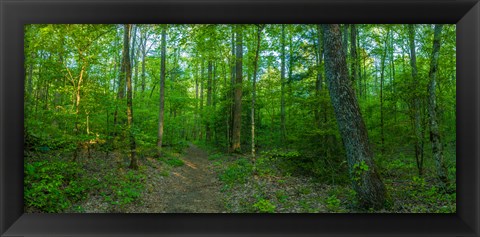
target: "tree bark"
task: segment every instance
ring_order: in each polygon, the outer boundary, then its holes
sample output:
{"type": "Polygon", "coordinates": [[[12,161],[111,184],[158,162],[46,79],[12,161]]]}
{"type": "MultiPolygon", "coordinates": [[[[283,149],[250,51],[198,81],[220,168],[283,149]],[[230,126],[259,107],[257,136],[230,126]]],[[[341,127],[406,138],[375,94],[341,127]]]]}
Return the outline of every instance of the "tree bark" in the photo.
{"type": "Polygon", "coordinates": [[[263,30],[264,26],[265,25],[258,25],[257,28],[257,46],[255,54],[254,64],[254,68],[252,84],[252,92],[251,113],[251,136],[252,134],[251,141],[251,153],[253,158],[255,163],[255,110],[256,88],[257,72],[258,68],[258,60],[260,51],[261,41],[261,34],[263,30]]]}
{"type": "Polygon", "coordinates": [[[421,129],[420,106],[420,101],[419,94],[417,90],[417,86],[419,85],[418,74],[416,62],[415,36],[415,25],[409,23],[408,28],[409,39],[410,55],[410,65],[412,69],[412,84],[411,91],[413,94],[413,102],[414,124],[413,129],[414,127],[415,141],[415,155],[418,172],[420,177],[423,175],[423,146],[421,146],[422,136],[421,129]]]}
{"type": "MultiPolygon", "coordinates": [[[[343,35],[343,41],[342,46],[343,52],[345,56],[346,61],[348,62],[348,32],[349,24],[344,24],[343,27],[343,32],[342,37],[343,35]]],[[[347,71],[348,73],[348,69],[347,67],[347,71]]]]}
{"type": "Polygon", "coordinates": [[[440,51],[441,43],[441,34],[443,26],[442,24],[436,24],[434,32],[433,48],[431,58],[430,68],[429,75],[430,80],[428,89],[429,93],[429,106],[428,110],[430,118],[430,139],[432,147],[433,158],[434,158],[437,176],[442,186],[446,186],[448,182],[447,170],[444,162],[443,153],[443,149],[441,141],[441,137],[439,131],[437,114],[436,93],[436,88],[437,84],[436,77],[438,69],[438,60],[440,51]]]}
{"type": "Polygon", "coordinates": [[[336,118],[346,151],[347,161],[353,186],[357,196],[359,205],[364,208],[373,208],[377,209],[382,208],[385,200],[385,188],[376,169],[373,158],[373,153],[370,147],[366,128],[360,110],[359,105],[352,87],[349,77],[345,54],[343,53],[340,28],[338,24],[332,25],[323,25],[325,32],[325,64],[327,83],[329,88],[331,101],[334,108],[336,118]]]}
{"type": "MultiPolygon", "coordinates": [[[[131,68],[135,68],[134,78],[134,82],[133,86],[136,87],[138,75],[138,70],[137,59],[137,55],[135,51],[137,30],[138,26],[134,25],[132,25],[133,33],[131,37],[132,38],[131,51],[130,64],[131,62],[131,68]]],[[[135,89],[132,90],[135,91],[135,89]]],[[[134,96],[133,94],[132,96],[134,96]]]]}
{"type": "Polygon", "coordinates": [[[210,60],[208,61],[207,70],[207,102],[206,106],[207,108],[207,118],[205,121],[206,141],[209,142],[211,141],[211,136],[210,117],[212,101],[212,61],[210,60]]]}
{"type": "MultiPolygon", "coordinates": [[[[204,65],[204,61],[202,61],[201,66],[200,84],[200,116],[201,116],[200,120],[201,122],[204,118],[203,108],[204,100],[204,70],[205,66],[204,65]]],[[[199,139],[203,139],[203,131],[199,126],[199,139]]]]}
{"type": "Polygon", "coordinates": [[[236,76],[234,90],[234,101],[233,130],[233,134],[232,146],[231,150],[234,152],[240,152],[241,150],[241,116],[242,108],[241,110],[242,105],[241,101],[242,97],[242,72],[243,50],[243,34],[242,25],[235,25],[236,35],[236,59],[235,74],[236,76]]]}
{"type": "Polygon", "coordinates": [[[230,152],[233,145],[233,130],[234,113],[234,109],[235,103],[234,105],[235,91],[235,80],[236,76],[235,74],[236,68],[235,70],[236,62],[236,54],[235,50],[236,46],[235,39],[235,34],[236,30],[234,25],[232,25],[231,30],[231,62],[231,77],[230,86],[231,90],[229,101],[229,110],[230,108],[229,115],[229,132],[228,137],[229,141],[228,142],[230,152]]]}
{"type": "Polygon", "coordinates": [[[351,24],[350,29],[351,27],[350,36],[350,43],[351,49],[350,47],[351,63],[351,73],[352,85],[356,85],[358,77],[358,72],[357,65],[358,59],[357,61],[356,42],[357,42],[356,37],[357,33],[355,24],[351,24]]]}
{"type": "Polygon", "coordinates": [[[145,90],[146,83],[145,78],[146,77],[145,72],[146,74],[145,67],[145,61],[147,52],[146,49],[147,35],[147,31],[148,30],[144,29],[145,32],[143,33],[142,42],[142,63],[141,80],[141,89],[142,95],[145,90]]]}
{"type": "MultiPolygon", "coordinates": [[[[391,81],[390,79],[391,87],[391,92],[394,96],[396,94],[395,79],[395,57],[394,52],[395,54],[394,39],[395,41],[394,36],[393,31],[392,31],[390,39],[390,55],[391,75],[391,81]]],[[[393,100],[393,110],[394,122],[397,123],[397,105],[396,107],[397,101],[396,97],[394,97],[393,100]]]]}
{"type": "Polygon", "coordinates": [[[167,25],[163,25],[162,27],[161,40],[161,61],[160,84],[160,94],[159,113],[158,132],[157,141],[157,156],[161,156],[164,128],[164,108],[165,86],[166,64],[166,37],[167,25]]]}
{"type": "MultiPolygon", "coordinates": [[[[118,78],[118,82],[117,101],[122,101],[125,96],[125,56],[122,57],[120,72],[118,78]]],[[[118,112],[118,103],[117,103],[115,108],[114,117],[114,136],[118,135],[117,134],[117,124],[119,123],[118,112]]],[[[125,37],[124,35],[124,41],[123,45],[128,44],[128,40],[127,43],[125,37]]],[[[125,47],[124,46],[123,50],[124,51],[125,47]]],[[[125,53],[123,52],[123,53],[124,56],[125,53]]]]}
{"type": "Polygon", "coordinates": [[[125,31],[124,36],[124,43],[125,41],[124,47],[123,56],[125,71],[125,75],[127,90],[127,124],[130,143],[131,162],[129,168],[134,169],[138,169],[138,165],[136,157],[136,147],[135,138],[133,132],[133,110],[132,87],[132,74],[130,57],[129,52],[129,45],[130,35],[132,26],[131,24],[127,24],[123,26],[125,31]]]}
{"type": "Polygon", "coordinates": [[[199,116],[198,104],[199,96],[199,86],[198,79],[199,81],[198,69],[198,65],[196,65],[195,80],[195,117],[194,126],[193,139],[197,141],[199,122],[198,120],[199,116]]]}
{"type": "Polygon", "coordinates": [[[280,123],[281,129],[280,127],[281,133],[281,140],[280,138],[282,145],[285,141],[286,134],[285,117],[285,79],[286,67],[285,56],[286,58],[285,51],[285,26],[283,23],[281,26],[281,76],[280,80],[281,86],[281,108],[280,115],[281,125],[280,123]]]}

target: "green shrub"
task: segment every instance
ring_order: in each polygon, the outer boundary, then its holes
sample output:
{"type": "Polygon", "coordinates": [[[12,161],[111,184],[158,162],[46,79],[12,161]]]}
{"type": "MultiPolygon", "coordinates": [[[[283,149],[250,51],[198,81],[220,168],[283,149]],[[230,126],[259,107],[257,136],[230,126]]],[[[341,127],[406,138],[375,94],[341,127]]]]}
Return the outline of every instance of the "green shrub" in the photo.
{"type": "Polygon", "coordinates": [[[107,175],[103,182],[102,188],[103,192],[101,194],[104,198],[104,200],[108,202],[112,205],[117,205],[121,207],[134,201],[141,196],[141,194],[144,188],[144,181],[147,177],[139,171],[133,171],[131,170],[123,174],[121,172],[120,174],[112,172],[107,175]]]}
{"type": "Polygon", "coordinates": [[[326,206],[329,211],[334,212],[339,212],[340,210],[340,206],[341,202],[340,201],[335,195],[330,195],[326,200],[326,206]]]}
{"type": "Polygon", "coordinates": [[[271,175],[275,172],[274,171],[271,160],[270,160],[267,158],[261,157],[257,159],[255,165],[255,169],[258,174],[263,177],[271,175]]]}
{"type": "Polygon", "coordinates": [[[220,180],[229,186],[239,183],[245,183],[251,175],[252,173],[253,167],[251,163],[246,159],[244,158],[240,158],[235,162],[227,167],[220,176],[220,180]]]}
{"type": "Polygon", "coordinates": [[[172,158],[167,158],[165,161],[165,163],[173,167],[179,167],[184,165],[184,163],[181,159],[174,157],[170,157],[172,158]]]}
{"type": "Polygon", "coordinates": [[[362,161],[353,165],[353,179],[355,182],[359,182],[364,175],[365,174],[369,171],[369,167],[362,159],[362,161]]]}
{"type": "Polygon", "coordinates": [[[55,212],[60,212],[71,206],[75,202],[85,198],[89,187],[89,179],[82,179],[81,177],[82,171],[77,164],[63,161],[41,161],[37,162],[25,163],[24,172],[24,195],[25,205],[39,210],[39,211],[52,213],[55,212]]]}
{"type": "Polygon", "coordinates": [[[274,205],[268,200],[261,198],[263,199],[258,200],[253,206],[255,209],[257,211],[261,213],[274,213],[276,208],[276,206],[274,205]]]}

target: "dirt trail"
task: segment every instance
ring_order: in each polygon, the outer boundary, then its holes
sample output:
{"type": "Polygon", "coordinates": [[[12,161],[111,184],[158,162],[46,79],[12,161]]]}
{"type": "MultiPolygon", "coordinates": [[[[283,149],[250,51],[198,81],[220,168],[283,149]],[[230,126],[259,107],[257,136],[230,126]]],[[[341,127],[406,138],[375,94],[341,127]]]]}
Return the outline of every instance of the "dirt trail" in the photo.
{"type": "Polygon", "coordinates": [[[129,212],[158,213],[220,213],[225,212],[221,198],[220,185],[218,178],[214,171],[211,163],[208,159],[208,154],[201,149],[191,144],[180,158],[185,163],[182,167],[172,168],[168,177],[158,175],[159,169],[150,166],[149,169],[156,169],[149,172],[146,191],[140,201],[143,207],[131,207],[129,212]]]}

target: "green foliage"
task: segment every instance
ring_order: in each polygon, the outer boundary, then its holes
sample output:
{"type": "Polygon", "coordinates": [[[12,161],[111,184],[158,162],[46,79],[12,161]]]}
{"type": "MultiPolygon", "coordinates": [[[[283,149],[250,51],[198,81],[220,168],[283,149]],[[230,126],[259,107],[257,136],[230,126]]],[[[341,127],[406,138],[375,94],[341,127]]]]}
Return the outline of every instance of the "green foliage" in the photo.
{"type": "Polygon", "coordinates": [[[426,182],[424,178],[416,176],[415,175],[412,179],[412,184],[414,188],[423,190],[425,188],[426,182]]]}
{"type": "Polygon", "coordinates": [[[365,173],[369,171],[369,167],[362,159],[362,161],[353,165],[353,179],[355,182],[359,182],[365,173]]]}
{"type": "Polygon", "coordinates": [[[340,207],[341,201],[334,195],[332,195],[328,197],[325,202],[327,209],[332,212],[338,212],[340,211],[340,207]]]}
{"type": "MultiPolygon", "coordinates": [[[[244,184],[253,179],[275,180],[275,185],[287,185],[290,177],[310,177],[316,182],[337,187],[326,202],[332,211],[343,211],[344,206],[337,207],[336,199],[346,203],[354,203],[357,195],[345,187],[358,180],[372,169],[364,161],[357,163],[349,171],[325,73],[326,58],[319,58],[320,35],[316,25],[266,25],[260,41],[259,58],[255,61],[257,25],[243,25],[243,69],[241,125],[241,155],[249,152],[251,145],[251,123],[255,122],[256,161],[243,157],[224,167],[229,158],[218,151],[228,151],[231,144],[233,91],[236,86],[231,82],[235,59],[231,47],[235,45],[232,25],[168,25],[163,144],[161,162],[168,167],[158,174],[167,177],[171,168],[185,165],[178,155],[192,142],[210,153],[208,159],[221,171],[220,178],[226,190],[239,183],[244,184]],[[252,81],[256,81],[255,121],[251,121],[253,89],[252,81]],[[281,81],[281,53],[286,59],[285,83],[281,81]],[[212,62],[212,89],[208,88],[207,62],[212,62]],[[212,141],[206,142],[206,124],[212,129],[212,141]],[[286,45],[281,44],[282,26],[285,30],[286,45]]],[[[83,211],[76,203],[93,193],[101,191],[103,198],[116,207],[134,202],[141,195],[143,175],[141,171],[130,173],[116,167],[109,171],[88,167],[86,157],[98,159],[99,164],[108,164],[114,157],[119,164],[126,164],[130,147],[127,130],[126,100],[119,97],[123,26],[93,24],[33,24],[25,26],[25,158],[25,202],[27,207],[45,212],[56,212],[70,208],[83,211]],[[63,160],[70,158],[78,154],[77,165],[63,160]]],[[[368,142],[375,157],[375,166],[391,194],[392,208],[396,211],[410,210],[415,212],[432,211],[436,205],[442,213],[455,210],[456,151],[456,25],[444,25],[438,65],[436,97],[438,121],[449,179],[453,182],[445,191],[435,187],[435,172],[429,140],[428,90],[433,34],[433,25],[415,25],[418,77],[412,76],[407,27],[403,25],[362,25],[357,26],[357,41],[355,45],[358,59],[354,59],[349,46],[346,60],[349,68],[357,63],[359,74],[352,85],[368,135],[368,142]],[[420,115],[424,166],[423,177],[417,177],[414,124],[416,111],[420,115]],[[402,210],[397,203],[405,204],[402,210]],[[420,108],[413,103],[416,99],[420,108]]],[[[135,121],[131,130],[140,162],[156,156],[158,125],[160,59],[158,46],[160,27],[153,25],[138,25],[138,32],[131,37],[137,41],[132,56],[134,91],[135,121]]],[[[279,209],[279,203],[288,202],[291,198],[287,193],[262,197],[279,209]]],[[[295,195],[306,196],[316,192],[312,188],[298,188],[295,195]]],[[[295,203],[310,212],[311,200],[295,203]]],[[[255,208],[269,210],[264,202],[255,208]]],[[[250,208],[252,200],[246,200],[250,208]]]]}
{"type": "Polygon", "coordinates": [[[24,176],[24,195],[25,205],[28,207],[32,207],[43,212],[52,212],[50,213],[60,212],[71,206],[75,202],[85,198],[86,191],[90,188],[89,185],[90,180],[89,180],[81,176],[83,172],[76,163],[61,161],[41,161],[35,162],[25,163],[24,176]]]}
{"type": "MultiPolygon", "coordinates": [[[[168,147],[170,148],[162,148],[162,153],[160,158],[158,158],[158,160],[172,167],[180,167],[184,165],[186,163],[181,159],[179,158],[180,154],[177,150],[178,149],[174,148],[168,147]]],[[[155,150],[154,154],[151,155],[153,156],[157,156],[156,152],[156,148],[153,150],[155,150]]]]}
{"type": "Polygon", "coordinates": [[[140,172],[142,171],[135,171],[131,170],[127,172],[121,172],[117,173],[111,172],[107,174],[102,182],[99,187],[99,191],[101,191],[101,195],[105,201],[114,206],[124,207],[126,205],[133,202],[139,198],[144,188],[144,180],[146,179],[145,175],[140,172]]]}
{"type": "Polygon", "coordinates": [[[253,166],[250,162],[250,161],[244,158],[240,158],[235,162],[227,167],[219,177],[222,182],[229,186],[236,184],[241,184],[246,182],[251,175],[253,170],[253,166]]]}
{"type": "Polygon", "coordinates": [[[184,165],[184,162],[180,159],[176,157],[170,157],[165,160],[165,163],[173,167],[179,167],[184,165]]]}
{"type": "Polygon", "coordinates": [[[261,157],[257,161],[257,170],[261,174],[269,175],[274,172],[273,168],[278,167],[282,172],[289,173],[297,172],[299,169],[303,168],[305,164],[303,164],[301,155],[298,151],[292,150],[294,151],[284,151],[277,149],[273,149],[266,151],[262,152],[261,157]]]}
{"type": "Polygon", "coordinates": [[[264,213],[274,213],[276,208],[276,206],[274,205],[268,200],[261,198],[263,199],[258,200],[257,202],[253,204],[253,206],[257,212],[264,213]]]}

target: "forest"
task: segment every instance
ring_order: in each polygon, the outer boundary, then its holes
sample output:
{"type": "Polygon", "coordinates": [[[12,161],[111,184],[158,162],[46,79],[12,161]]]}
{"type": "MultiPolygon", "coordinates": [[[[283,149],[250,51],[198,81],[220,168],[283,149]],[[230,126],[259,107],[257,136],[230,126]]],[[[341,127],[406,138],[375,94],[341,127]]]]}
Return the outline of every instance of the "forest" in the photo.
{"type": "Polygon", "coordinates": [[[24,27],[24,207],[26,213],[456,213],[456,25],[437,24],[155,24],[29,24],[24,27]]]}

